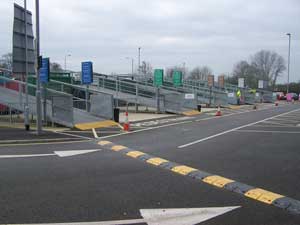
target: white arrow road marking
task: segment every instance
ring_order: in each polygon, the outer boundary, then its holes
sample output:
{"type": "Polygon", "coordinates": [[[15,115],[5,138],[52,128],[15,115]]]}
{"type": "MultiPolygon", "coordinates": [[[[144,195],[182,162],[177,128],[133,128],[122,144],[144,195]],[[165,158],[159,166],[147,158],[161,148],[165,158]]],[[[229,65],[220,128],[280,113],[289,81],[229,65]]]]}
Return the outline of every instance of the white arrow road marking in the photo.
{"type": "Polygon", "coordinates": [[[85,154],[91,153],[99,151],[101,151],[101,149],[96,149],[92,150],[79,150],[61,151],[56,151],[52,154],[41,154],[23,155],[0,155],[0,159],[18,158],[24,158],[41,157],[55,156],[64,157],[68,157],[85,154]]]}
{"type": "Polygon", "coordinates": [[[60,157],[68,157],[78,155],[86,154],[95,152],[100,151],[102,150],[100,149],[95,149],[93,150],[80,150],[64,151],[55,151],[54,153],[60,157]]]}
{"type": "Polygon", "coordinates": [[[235,207],[225,207],[207,208],[173,209],[156,209],[144,210],[140,210],[142,217],[147,221],[148,225],[194,225],[208,220],[226,213],[241,207],[237,206],[235,207]]]}
{"type": "MultiPolygon", "coordinates": [[[[149,225],[194,225],[224,214],[234,210],[241,207],[239,206],[232,207],[226,207],[204,208],[168,209],[144,209],[140,210],[141,215],[144,219],[127,220],[111,221],[97,222],[75,223],[55,223],[43,224],[46,225],[118,225],[133,224],[146,223],[149,225]]],[[[32,225],[39,225],[37,224],[29,224],[32,225]]]]}

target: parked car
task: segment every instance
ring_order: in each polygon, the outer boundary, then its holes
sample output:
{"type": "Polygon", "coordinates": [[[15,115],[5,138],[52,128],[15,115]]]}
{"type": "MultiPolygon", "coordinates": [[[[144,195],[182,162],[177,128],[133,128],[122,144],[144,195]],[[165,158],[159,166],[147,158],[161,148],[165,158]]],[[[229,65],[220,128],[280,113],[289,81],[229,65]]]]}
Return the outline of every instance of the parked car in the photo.
{"type": "Polygon", "coordinates": [[[277,95],[277,99],[280,100],[286,100],[286,97],[284,93],[282,92],[278,92],[276,93],[277,95]]]}
{"type": "Polygon", "coordinates": [[[288,93],[292,95],[292,99],[296,101],[300,100],[299,99],[299,95],[295,93],[288,93]]]}

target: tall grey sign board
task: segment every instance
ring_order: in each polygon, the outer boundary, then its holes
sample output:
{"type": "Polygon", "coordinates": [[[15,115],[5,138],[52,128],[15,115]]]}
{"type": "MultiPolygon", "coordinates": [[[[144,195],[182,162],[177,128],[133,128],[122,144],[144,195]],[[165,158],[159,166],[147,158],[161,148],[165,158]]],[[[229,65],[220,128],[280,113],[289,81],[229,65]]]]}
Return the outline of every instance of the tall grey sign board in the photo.
{"type": "MultiPolygon", "coordinates": [[[[13,36],[13,73],[18,75],[25,74],[25,67],[26,63],[25,56],[25,9],[17,4],[14,4],[14,13],[13,36]]],[[[27,10],[27,47],[27,51],[28,73],[31,74],[35,73],[34,63],[35,63],[34,40],[32,20],[32,13],[27,10]]]]}

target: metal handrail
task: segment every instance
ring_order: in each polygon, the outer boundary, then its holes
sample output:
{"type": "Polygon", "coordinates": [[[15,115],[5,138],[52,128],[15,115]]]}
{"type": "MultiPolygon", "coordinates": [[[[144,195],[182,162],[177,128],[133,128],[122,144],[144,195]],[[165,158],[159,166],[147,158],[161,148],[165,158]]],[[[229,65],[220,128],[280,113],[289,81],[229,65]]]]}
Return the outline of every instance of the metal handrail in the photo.
{"type": "MultiPolygon", "coordinates": [[[[12,79],[10,78],[5,77],[1,76],[0,75],[0,79],[10,82],[12,82],[23,85],[26,85],[26,82],[21,81],[12,79]]],[[[49,91],[57,94],[64,95],[69,97],[73,95],[68,94],[64,92],[60,92],[52,89],[47,88],[47,91],[49,91]]],[[[36,85],[28,83],[28,87],[35,88],[36,88],[36,85]]]]}

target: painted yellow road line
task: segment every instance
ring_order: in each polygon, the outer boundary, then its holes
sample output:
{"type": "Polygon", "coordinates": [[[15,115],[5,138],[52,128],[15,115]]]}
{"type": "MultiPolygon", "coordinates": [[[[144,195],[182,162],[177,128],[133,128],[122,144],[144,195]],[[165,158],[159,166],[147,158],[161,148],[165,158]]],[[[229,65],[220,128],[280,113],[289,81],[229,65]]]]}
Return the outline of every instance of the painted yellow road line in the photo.
{"type": "Polygon", "coordinates": [[[101,121],[97,122],[87,123],[75,124],[75,128],[76,128],[80,130],[89,130],[99,128],[104,128],[109,127],[118,126],[118,123],[115,122],[111,120],[104,120],[106,121],[101,121]]]}
{"type": "Polygon", "coordinates": [[[192,172],[196,171],[198,170],[187,166],[182,166],[184,165],[180,166],[179,166],[172,168],[172,171],[178,173],[182,175],[186,175],[192,172]]]}
{"type": "Polygon", "coordinates": [[[143,155],[145,155],[145,153],[138,151],[130,151],[132,152],[128,152],[127,155],[128,156],[132,157],[133,158],[137,158],[143,155]]]}
{"type": "Polygon", "coordinates": [[[106,141],[101,141],[97,143],[102,146],[108,145],[113,143],[112,142],[106,141]]]}
{"type": "Polygon", "coordinates": [[[146,162],[153,165],[158,166],[164,163],[168,162],[170,161],[160,158],[152,158],[146,161],[146,162]]]}
{"type": "Polygon", "coordinates": [[[201,112],[194,110],[190,111],[188,111],[181,113],[186,116],[191,116],[200,115],[201,113],[201,112]]]}
{"type": "Polygon", "coordinates": [[[229,109],[236,110],[241,109],[241,106],[230,106],[229,109]]]}
{"type": "Polygon", "coordinates": [[[276,200],[280,198],[286,197],[285,196],[265,190],[258,188],[250,190],[246,194],[245,192],[245,197],[246,196],[253,199],[263,202],[267,204],[271,204],[276,200]]]}
{"type": "Polygon", "coordinates": [[[220,176],[214,175],[213,176],[205,177],[207,178],[203,179],[203,182],[216,186],[222,188],[226,185],[230,183],[234,182],[234,180],[228,179],[220,176]]]}
{"type": "Polygon", "coordinates": [[[111,148],[112,150],[117,152],[127,148],[127,147],[120,145],[116,145],[111,148]]]}

